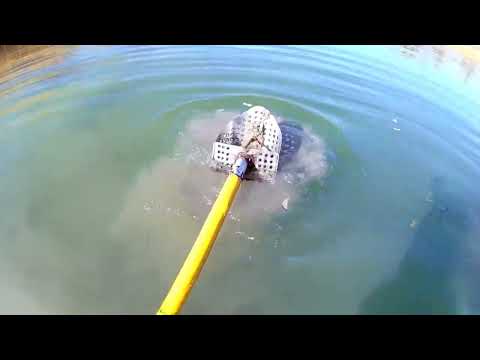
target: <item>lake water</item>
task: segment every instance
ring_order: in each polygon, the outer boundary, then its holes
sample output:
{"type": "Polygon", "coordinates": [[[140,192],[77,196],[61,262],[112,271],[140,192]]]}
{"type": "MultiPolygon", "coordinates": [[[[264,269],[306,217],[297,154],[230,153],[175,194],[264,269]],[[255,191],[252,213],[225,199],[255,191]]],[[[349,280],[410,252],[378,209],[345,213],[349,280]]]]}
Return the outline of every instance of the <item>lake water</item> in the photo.
{"type": "Polygon", "coordinates": [[[197,234],[226,175],[210,171],[206,163],[218,130],[229,118],[253,105],[263,105],[280,118],[299,124],[307,138],[295,167],[279,172],[275,185],[244,183],[205,267],[184,308],[183,314],[277,314],[480,313],[480,282],[475,278],[480,270],[480,96],[480,78],[477,66],[444,47],[394,46],[74,46],[54,54],[57,59],[42,66],[30,59],[11,71],[0,83],[0,313],[107,314],[155,314],[197,234]],[[281,207],[285,198],[289,199],[287,212],[281,207]]]}

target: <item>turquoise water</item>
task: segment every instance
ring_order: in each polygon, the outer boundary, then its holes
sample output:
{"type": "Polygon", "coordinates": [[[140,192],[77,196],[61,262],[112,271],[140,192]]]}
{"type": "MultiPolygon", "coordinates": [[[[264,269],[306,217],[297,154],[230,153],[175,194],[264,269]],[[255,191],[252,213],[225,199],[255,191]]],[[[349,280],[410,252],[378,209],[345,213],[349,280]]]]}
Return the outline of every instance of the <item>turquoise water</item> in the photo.
{"type": "MultiPolygon", "coordinates": [[[[300,184],[287,183],[288,174],[279,174],[279,182],[273,187],[256,184],[244,185],[198,283],[184,308],[184,314],[267,314],[478,313],[480,309],[480,287],[474,276],[480,269],[479,227],[480,124],[479,73],[474,64],[465,64],[457,54],[426,47],[370,46],[110,46],[75,46],[59,63],[25,73],[0,85],[0,252],[0,313],[155,313],[198,232],[224,176],[209,171],[204,164],[216,135],[216,124],[248,108],[248,104],[265,106],[278,116],[301,125],[324,144],[316,150],[329,166],[300,184]],[[281,208],[282,200],[290,197],[288,212],[281,208]]],[[[312,151],[303,159],[308,166],[319,162],[312,151]]]]}

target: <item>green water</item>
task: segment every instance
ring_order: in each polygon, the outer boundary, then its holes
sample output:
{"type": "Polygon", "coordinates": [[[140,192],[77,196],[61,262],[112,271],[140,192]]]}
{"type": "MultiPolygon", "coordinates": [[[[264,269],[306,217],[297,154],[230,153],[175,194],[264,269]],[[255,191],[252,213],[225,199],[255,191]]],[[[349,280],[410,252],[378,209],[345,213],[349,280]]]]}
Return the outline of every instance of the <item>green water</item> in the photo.
{"type": "Polygon", "coordinates": [[[254,183],[242,186],[239,198],[182,313],[189,314],[267,314],[480,313],[480,287],[475,275],[480,270],[479,219],[480,131],[479,71],[451,52],[440,53],[429,47],[367,46],[242,47],[228,46],[75,46],[59,63],[24,73],[0,85],[0,313],[150,314],[156,311],[196,236],[224,176],[208,171],[204,163],[210,150],[207,139],[215,140],[214,118],[246,110],[249,104],[265,106],[278,116],[300,124],[323,143],[329,169],[300,184],[285,184],[286,174],[280,174],[276,191],[254,183]],[[281,209],[283,198],[291,197],[288,212],[281,209]]]}

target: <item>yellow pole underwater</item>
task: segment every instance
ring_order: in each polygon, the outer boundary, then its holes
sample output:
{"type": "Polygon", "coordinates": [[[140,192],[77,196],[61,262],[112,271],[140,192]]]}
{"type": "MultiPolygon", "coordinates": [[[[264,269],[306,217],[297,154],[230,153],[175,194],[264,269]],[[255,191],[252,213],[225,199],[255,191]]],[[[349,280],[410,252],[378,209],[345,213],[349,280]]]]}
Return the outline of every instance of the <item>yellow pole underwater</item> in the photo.
{"type": "Polygon", "coordinates": [[[198,277],[222,226],[225,218],[233,202],[240,185],[243,176],[246,170],[247,164],[245,159],[240,158],[236,163],[233,171],[229,175],[223,187],[211,209],[199,234],[193,246],[168,293],[156,314],[159,315],[174,315],[179,313],[198,277]]]}

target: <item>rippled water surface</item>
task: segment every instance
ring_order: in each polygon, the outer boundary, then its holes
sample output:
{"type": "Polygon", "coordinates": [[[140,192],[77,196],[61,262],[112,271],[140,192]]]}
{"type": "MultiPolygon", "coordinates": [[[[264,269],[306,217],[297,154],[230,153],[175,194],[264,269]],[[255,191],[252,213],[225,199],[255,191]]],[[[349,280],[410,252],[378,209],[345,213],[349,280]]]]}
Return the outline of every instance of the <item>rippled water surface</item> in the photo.
{"type": "Polygon", "coordinates": [[[446,48],[395,46],[304,46],[300,47],[222,46],[76,46],[55,55],[62,58],[42,66],[14,68],[0,83],[0,313],[155,313],[196,236],[225,176],[207,169],[210,147],[223,123],[251,105],[263,105],[279,117],[303,127],[305,139],[298,162],[301,166],[287,168],[278,174],[275,186],[245,182],[198,282],[184,309],[184,314],[337,314],[394,313],[480,313],[480,256],[479,231],[480,125],[479,72],[475,63],[446,48]],[[288,210],[282,209],[282,202],[289,198],[288,210]]]}

